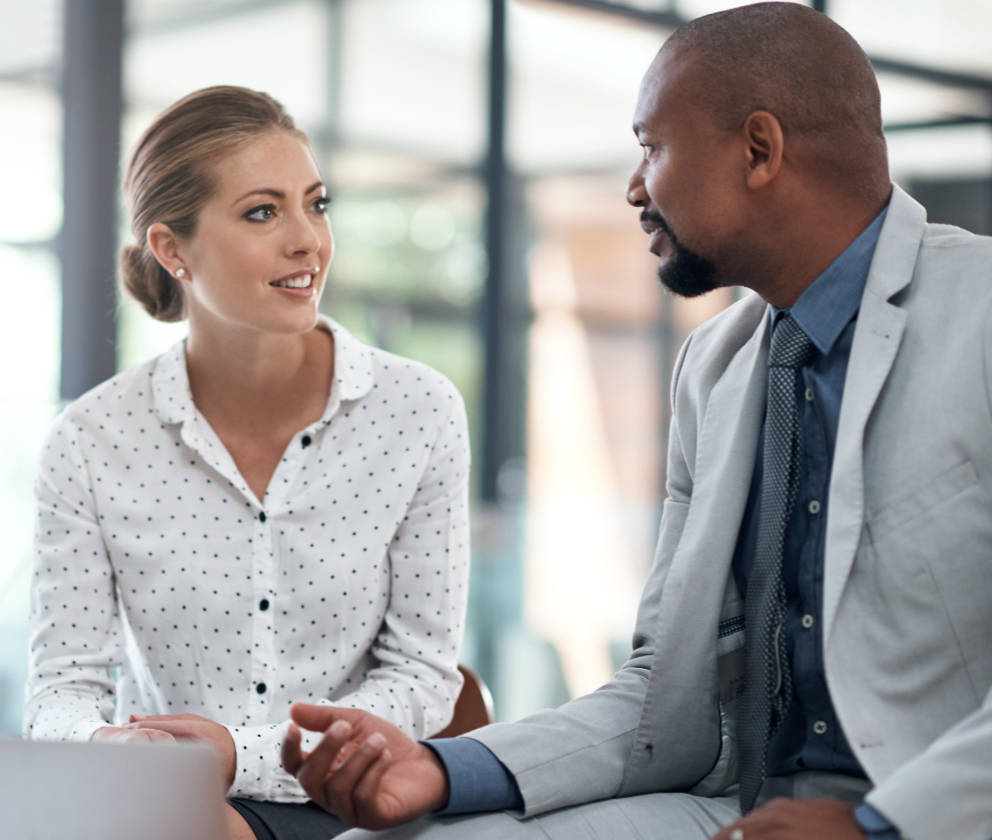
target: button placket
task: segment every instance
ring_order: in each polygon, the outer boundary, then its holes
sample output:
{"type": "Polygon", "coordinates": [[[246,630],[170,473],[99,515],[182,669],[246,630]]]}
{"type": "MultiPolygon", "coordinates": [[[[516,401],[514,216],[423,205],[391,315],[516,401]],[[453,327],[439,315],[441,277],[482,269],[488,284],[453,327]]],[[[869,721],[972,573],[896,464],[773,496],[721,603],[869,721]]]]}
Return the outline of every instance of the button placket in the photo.
{"type": "Polygon", "coordinates": [[[249,723],[260,724],[268,722],[268,711],[271,706],[269,686],[272,676],[270,670],[274,661],[273,622],[274,617],[270,600],[274,587],[274,535],[279,525],[273,515],[275,506],[267,495],[266,500],[269,513],[260,512],[256,526],[256,537],[253,542],[253,568],[251,601],[246,606],[251,612],[252,635],[250,640],[251,650],[250,691],[247,703],[249,723]]]}

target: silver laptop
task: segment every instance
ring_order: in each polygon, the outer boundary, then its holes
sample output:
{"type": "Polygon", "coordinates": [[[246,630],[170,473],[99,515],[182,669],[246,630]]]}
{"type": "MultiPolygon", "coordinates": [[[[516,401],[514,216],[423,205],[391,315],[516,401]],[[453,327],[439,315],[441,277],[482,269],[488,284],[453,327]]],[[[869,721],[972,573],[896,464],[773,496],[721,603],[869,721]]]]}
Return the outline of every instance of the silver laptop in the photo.
{"type": "Polygon", "coordinates": [[[0,836],[14,840],[219,840],[225,839],[223,793],[218,760],[210,747],[196,744],[106,744],[0,740],[0,836]]]}

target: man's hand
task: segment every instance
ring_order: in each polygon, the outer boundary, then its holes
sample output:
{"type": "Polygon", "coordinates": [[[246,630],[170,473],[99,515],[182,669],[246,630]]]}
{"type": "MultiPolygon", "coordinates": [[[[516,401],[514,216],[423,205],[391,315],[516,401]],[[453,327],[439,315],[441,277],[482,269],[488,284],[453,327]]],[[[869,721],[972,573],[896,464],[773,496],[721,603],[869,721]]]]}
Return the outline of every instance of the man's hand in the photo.
{"type": "Polygon", "coordinates": [[[803,801],[781,798],[772,801],[766,805],[751,812],[713,836],[712,840],[863,840],[866,836],[857,823],[853,815],[853,806],[834,799],[815,799],[803,801]]]}
{"type": "Polygon", "coordinates": [[[96,742],[96,741],[124,743],[174,742],[174,737],[168,733],[155,729],[107,726],[97,730],[91,735],[90,740],[96,742]]]}
{"type": "Polygon", "coordinates": [[[221,760],[225,790],[232,786],[236,772],[236,751],[233,737],[225,726],[202,716],[191,714],[169,715],[140,715],[132,714],[129,719],[130,723],[124,728],[139,731],[153,730],[166,734],[177,740],[189,740],[207,743],[214,747],[221,760]]]}
{"type": "Polygon", "coordinates": [[[299,704],[291,708],[292,723],[283,744],[282,758],[285,769],[297,777],[304,790],[318,804],[346,823],[372,829],[379,829],[409,821],[444,806],[448,799],[448,779],[443,767],[433,751],[411,739],[396,727],[369,713],[358,710],[299,704]],[[307,730],[326,733],[316,748],[309,754],[301,750],[301,734],[296,724],[307,730]]]}

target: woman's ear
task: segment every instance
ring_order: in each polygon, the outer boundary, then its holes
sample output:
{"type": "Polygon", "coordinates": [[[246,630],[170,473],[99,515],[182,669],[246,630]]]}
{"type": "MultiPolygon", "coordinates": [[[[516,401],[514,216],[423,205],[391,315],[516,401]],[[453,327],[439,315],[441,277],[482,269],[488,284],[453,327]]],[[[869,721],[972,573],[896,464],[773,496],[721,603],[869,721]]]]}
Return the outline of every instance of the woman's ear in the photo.
{"type": "Polygon", "coordinates": [[[178,279],[189,279],[189,273],[181,257],[178,239],[169,227],[163,223],[154,223],[147,229],[146,238],[147,244],[158,262],[165,270],[178,279]]]}
{"type": "Polygon", "coordinates": [[[751,113],[746,119],[743,127],[744,137],[746,143],[747,169],[746,181],[749,188],[758,189],[768,185],[778,174],[781,169],[784,150],[784,136],[780,122],[772,113],[762,110],[751,113]]]}

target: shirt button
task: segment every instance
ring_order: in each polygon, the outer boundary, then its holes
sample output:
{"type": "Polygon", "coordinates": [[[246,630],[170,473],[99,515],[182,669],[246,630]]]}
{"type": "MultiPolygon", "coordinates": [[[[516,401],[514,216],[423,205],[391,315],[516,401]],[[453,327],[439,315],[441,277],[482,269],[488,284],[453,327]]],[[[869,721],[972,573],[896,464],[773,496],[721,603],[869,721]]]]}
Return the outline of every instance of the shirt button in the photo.
{"type": "Polygon", "coordinates": [[[828,725],[825,721],[819,720],[813,724],[813,732],[818,735],[823,735],[828,731],[828,725]]]}
{"type": "Polygon", "coordinates": [[[806,614],[802,616],[801,622],[803,629],[809,629],[813,627],[814,623],[814,617],[810,614],[806,614]]]}
{"type": "Polygon", "coordinates": [[[256,692],[260,695],[264,694],[267,689],[265,682],[259,682],[256,687],[256,692]]]}
{"type": "Polygon", "coordinates": [[[259,513],[259,518],[258,516],[260,522],[265,523],[267,518],[265,512],[263,511],[259,513]]]}
{"type": "Polygon", "coordinates": [[[806,401],[811,402],[814,400],[814,393],[812,388],[806,387],[804,394],[806,401]]]}
{"type": "Polygon", "coordinates": [[[311,444],[312,440],[309,435],[304,435],[301,439],[301,444],[302,448],[306,448],[311,444]]]}
{"type": "Polygon", "coordinates": [[[819,514],[821,510],[821,503],[817,500],[811,500],[808,505],[808,510],[810,514],[815,515],[819,514]]]}
{"type": "Polygon", "coordinates": [[[262,611],[266,611],[269,607],[269,601],[264,598],[259,601],[259,609],[262,611]]]}

